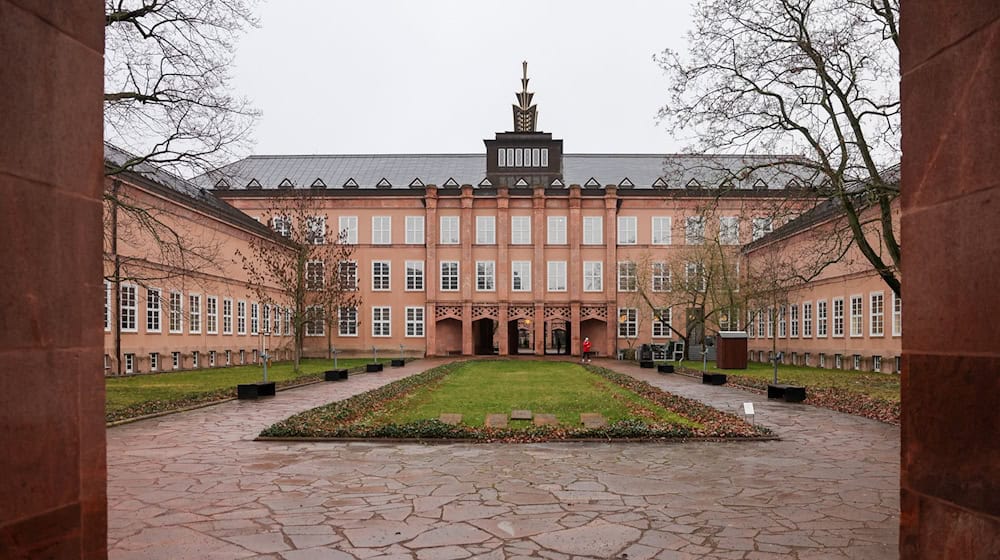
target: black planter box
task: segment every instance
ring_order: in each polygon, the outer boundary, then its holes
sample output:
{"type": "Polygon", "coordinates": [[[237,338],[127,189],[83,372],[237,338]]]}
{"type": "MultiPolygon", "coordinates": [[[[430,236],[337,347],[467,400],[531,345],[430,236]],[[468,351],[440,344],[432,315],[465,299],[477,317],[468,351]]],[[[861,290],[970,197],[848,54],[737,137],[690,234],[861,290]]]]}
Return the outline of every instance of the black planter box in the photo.
{"type": "Polygon", "coordinates": [[[244,384],[239,384],[237,388],[238,392],[238,399],[256,399],[263,396],[275,396],[275,382],[256,382],[258,383],[244,384]]]}
{"type": "Polygon", "coordinates": [[[703,373],[702,378],[703,384],[718,385],[722,385],[726,383],[727,379],[726,374],[710,373],[703,373]]]}
{"type": "Polygon", "coordinates": [[[405,366],[405,360],[403,359],[394,359],[392,360],[391,361],[391,367],[401,367],[405,366]]]}
{"type": "Polygon", "coordinates": [[[372,373],[375,372],[379,372],[383,371],[383,364],[379,363],[374,363],[372,364],[366,364],[366,372],[372,373]]]}
{"type": "Polygon", "coordinates": [[[805,400],[806,396],[806,391],[804,386],[795,386],[783,384],[769,384],[767,393],[768,399],[782,399],[788,402],[801,402],[805,400]]]}
{"type": "Polygon", "coordinates": [[[324,372],[324,377],[325,381],[342,381],[348,379],[348,369],[338,369],[336,370],[328,370],[324,372]]]}
{"type": "Polygon", "coordinates": [[[640,367],[643,368],[651,369],[655,367],[655,365],[654,361],[650,360],[641,360],[640,363],[640,367]]]}
{"type": "Polygon", "coordinates": [[[657,369],[659,373],[674,373],[674,366],[669,364],[662,364],[657,366],[657,369]]]}

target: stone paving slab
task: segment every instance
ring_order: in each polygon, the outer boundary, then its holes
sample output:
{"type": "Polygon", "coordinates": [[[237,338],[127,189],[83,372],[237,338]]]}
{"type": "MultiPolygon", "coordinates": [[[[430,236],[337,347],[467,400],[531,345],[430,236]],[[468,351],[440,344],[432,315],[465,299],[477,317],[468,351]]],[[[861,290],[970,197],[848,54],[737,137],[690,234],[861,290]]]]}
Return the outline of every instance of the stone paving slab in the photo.
{"type": "Polygon", "coordinates": [[[606,419],[603,415],[596,413],[581,413],[580,416],[581,423],[587,428],[593,429],[606,427],[608,423],[606,419]]]}
{"type": "Polygon", "coordinates": [[[536,414],[533,419],[533,423],[537,426],[552,425],[558,425],[559,423],[556,415],[552,414],[536,414]]]}
{"type": "Polygon", "coordinates": [[[740,559],[895,559],[898,535],[899,428],[811,406],[774,402],[730,387],[705,385],[684,376],[662,376],[623,362],[599,360],[595,362],[670,391],[736,413],[746,401],[754,401],[758,422],[779,432],[781,441],[754,442],[485,444],[440,445],[253,441],[261,429],[296,412],[366,391],[447,361],[419,360],[377,375],[357,375],[342,383],[313,385],[280,393],[276,398],[250,404],[238,401],[108,429],[109,557],[113,558],[429,559],[434,558],[635,558],[740,559]]]}
{"type": "Polygon", "coordinates": [[[442,413],[439,418],[440,422],[450,425],[457,425],[461,423],[463,418],[463,414],[449,413],[442,413]]]}
{"type": "Polygon", "coordinates": [[[485,419],[484,423],[486,427],[495,428],[506,428],[508,425],[508,416],[505,414],[495,413],[497,414],[488,414],[485,419]]]}
{"type": "Polygon", "coordinates": [[[532,411],[528,410],[513,410],[510,415],[510,420],[532,420],[532,411]]]}

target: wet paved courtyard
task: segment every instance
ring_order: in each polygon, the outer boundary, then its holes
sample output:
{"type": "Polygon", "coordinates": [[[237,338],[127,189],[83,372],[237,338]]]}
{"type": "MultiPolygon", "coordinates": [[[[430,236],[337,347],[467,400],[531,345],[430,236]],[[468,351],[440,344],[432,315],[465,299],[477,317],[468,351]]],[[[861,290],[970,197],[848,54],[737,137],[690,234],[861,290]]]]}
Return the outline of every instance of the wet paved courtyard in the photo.
{"type": "Polygon", "coordinates": [[[653,374],[622,362],[604,361],[600,364],[640,378],[664,389],[735,413],[743,402],[755,402],[756,422],[774,429],[783,440],[766,442],[479,444],[288,443],[252,441],[263,427],[294,413],[360,393],[444,362],[423,359],[382,373],[353,377],[347,382],[310,385],[258,402],[233,402],[108,429],[109,550],[112,559],[140,558],[383,559],[539,558],[700,559],[897,559],[899,452],[899,428],[865,419],[799,404],[771,403],[761,396],[722,386],[707,386],[689,377],[653,374]]]}

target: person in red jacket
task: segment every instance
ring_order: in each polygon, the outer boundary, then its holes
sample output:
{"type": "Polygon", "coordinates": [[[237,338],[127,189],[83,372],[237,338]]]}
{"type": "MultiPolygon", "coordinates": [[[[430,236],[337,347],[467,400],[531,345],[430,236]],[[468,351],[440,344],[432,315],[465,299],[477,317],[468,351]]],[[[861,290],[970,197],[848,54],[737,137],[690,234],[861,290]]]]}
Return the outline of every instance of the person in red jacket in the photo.
{"type": "Polygon", "coordinates": [[[591,361],[591,343],[589,337],[585,337],[585,338],[582,344],[583,356],[582,361],[588,363],[591,361]]]}

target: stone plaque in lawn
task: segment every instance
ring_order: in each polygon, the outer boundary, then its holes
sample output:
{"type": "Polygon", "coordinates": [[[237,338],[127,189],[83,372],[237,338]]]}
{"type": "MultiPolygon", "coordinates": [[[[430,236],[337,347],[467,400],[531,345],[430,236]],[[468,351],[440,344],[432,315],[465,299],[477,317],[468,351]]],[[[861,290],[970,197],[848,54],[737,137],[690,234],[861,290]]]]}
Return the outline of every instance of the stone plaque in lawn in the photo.
{"type": "Polygon", "coordinates": [[[510,415],[510,420],[532,420],[532,412],[529,410],[513,410],[510,415]]]}
{"type": "Polygon", "coordinates": [[[538,426],[551,425],[558,425],[559,423],[555,415],[553,414],[535,414],[533,421],[534,425],[538,426]]]}
{"type": "Polygon", "coordinates": [[[607,421],[600,413],[583,413],[580,415],[581,421],[586,428],[601,428],[607,426],[607,421]]]}
{"type": "Polygon", "coordinates": [[[485,426],[491,428],[506,428],[508,423],[508,418],[506,414],[487,414],[485,421],[485,426]]]}
{"type": "Polygon", "coordinates": [[[462,414],[450,413],[442,413],[439,418],[440,422],[450,425],[457,425],[461,423],[463,418],[462,414]]]}

